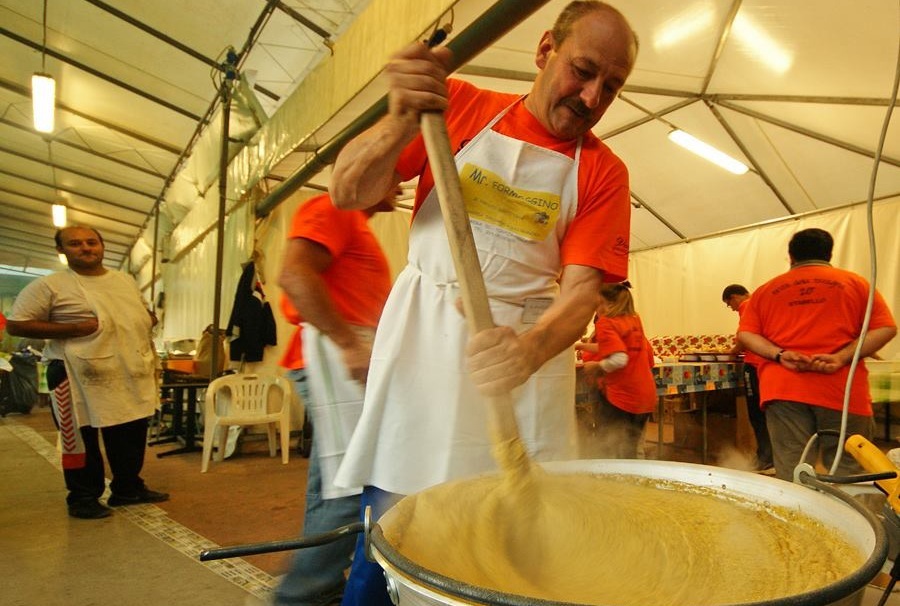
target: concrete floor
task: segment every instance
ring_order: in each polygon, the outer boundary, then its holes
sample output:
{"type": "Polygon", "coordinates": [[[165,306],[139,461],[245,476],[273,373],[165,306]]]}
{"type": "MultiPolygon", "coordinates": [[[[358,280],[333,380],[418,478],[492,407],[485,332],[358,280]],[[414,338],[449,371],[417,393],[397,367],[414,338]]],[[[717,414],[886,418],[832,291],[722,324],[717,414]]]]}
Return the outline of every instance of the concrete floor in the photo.
{"type": "MultiPolygon", "coordinates": [[[[101,520],[75,520],[66,515],[64,490],[48,408],[36,408],[30,416],[14,415],[0,420],[0,484],[4,490],[0,510],[0,570],[3,574],[0,602],[5,606],[181,605],[210,604],[244,606],[263,605],[277,579],[287,566],[290,552],[202,563],[196,558],[203,548],[291,538],[299,532],[307,461],[293,451],[288,466],[268,457],[264,443],[248,442],[236,457],[212,465],[209,472],[201,475],[198,451],[158,459],[156,454],[173,448],[171,444],[148,447],[144,476],[151,488],[172,492],[172,499],[167,503],[118,508],[112,517],[101,520]]],[[[863,606],[877,605],[883,591],[874,586],[866,589],[863,606]]],[[[900,592],[894,591],[885,606],[900,606],[900,592]]]]}
{"type": "Polygon", "coordinates": [[[307,460],[295,455],[287,466],[269,457],[264,448],[212,465],[208,474],[200,474],[200,452],[157,458],[155,454],[173,448],[172,444],[148,447],[144,477],[151,488],[171,492],[173,498],[168,503],[117,508],[113,516],[100,520],[71,519],[66,512],[64,487],[55,446],[55,435],[48,409],[36,409],[28,416],[13,415],[0,420],[0,484],[4,487],[0,518],[0,570],[4,571],[0,599],[3,606],[184,605],[214,604],[244,606],[263,604],[288,562],[289,552],[201,563],[197,555],[204,548],[292,538],[300,531],[307,460]]]}

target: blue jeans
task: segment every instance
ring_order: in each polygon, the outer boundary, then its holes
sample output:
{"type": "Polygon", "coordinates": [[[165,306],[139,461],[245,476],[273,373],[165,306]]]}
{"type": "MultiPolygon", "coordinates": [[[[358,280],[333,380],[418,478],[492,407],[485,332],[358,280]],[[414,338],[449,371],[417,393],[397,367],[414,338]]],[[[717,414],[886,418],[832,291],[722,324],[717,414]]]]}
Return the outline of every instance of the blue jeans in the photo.
{"type": "MultiPolygon", "coordinates": [[[[345,581],[344,572],[350,565],[356,539],[352,535],[324,545],[296,550],[289,569],[274,592],[274,605],[321,606],[332,603],[343,592],[345,581]]],[[[360,502],[359,495],[326,500],[321,498],[321,476],[315,436],[314,433],[309,463],[303,536],[308,536],[323,533],[359,520],[360,502]]],[[[295,391],[303,397],[305,402],[309,401],[305,383],[305,372],[299,380],[300,372],[295,370],[286,375],[294,382],[295,391]]]]}
{"type": "MultiPolygon", "coordinates": [[[[367,560],[365,552],[365,537],[361,534],[357,540],[351,571],[344,592],[343,600],[340,606],[393,606],[387,592],[383,569],[378,564],[367,560]]],[[[362,494],[361,507],[358,513],[359,518],[363,519],[366,506],[372,506],[372,520],[376,521],[404,496],[381,490],[372,486],[366,486],[362,494]]]]}

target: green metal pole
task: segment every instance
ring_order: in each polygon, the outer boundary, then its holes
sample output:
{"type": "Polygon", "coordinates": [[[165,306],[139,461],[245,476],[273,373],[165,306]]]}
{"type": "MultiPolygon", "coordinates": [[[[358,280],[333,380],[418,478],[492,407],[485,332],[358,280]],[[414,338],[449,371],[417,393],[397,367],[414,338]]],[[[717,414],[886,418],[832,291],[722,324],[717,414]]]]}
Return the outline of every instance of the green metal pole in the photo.
{"type": "MultiPolygon", "coordinates": [[[[453,52],[452,71],[465,64],[545,4],[549,0],[500,0],[468,27],[446,44],[453,52]]],[[[257,205],[255,212],[258,218],[266,216],[279,204],[327,166],[334,162],[339,152],[345,144],[369,128],[387,112],[387,96],[384,96],[335,136],[316,150],[308,160],[294,173],[284,181],[257,205]]]]}

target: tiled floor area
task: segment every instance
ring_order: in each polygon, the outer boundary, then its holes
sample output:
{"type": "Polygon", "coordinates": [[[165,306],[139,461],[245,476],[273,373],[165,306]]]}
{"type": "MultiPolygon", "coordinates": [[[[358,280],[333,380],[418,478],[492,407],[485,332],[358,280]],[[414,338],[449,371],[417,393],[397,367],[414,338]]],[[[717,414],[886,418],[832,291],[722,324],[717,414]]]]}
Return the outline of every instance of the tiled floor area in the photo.
{"type": "MultiPolygon", "coordinates": [[[[144,476],[151,488],[172,492],[172,499],[166,503],[119,508],[111,518],[93,521],[71,519],[66,515],[63,486],[48,409],[36,408],[31,415],[0,418],[0,485],[4,489],[0,510],[0,570],[3,574],[0,602],[3,606],[184,605],[212,604],[242,606],[264,604],[277,575],[286,568],[290,552],[202,563],[198,559],[199,551],[211,547],[292,538],[299,532],[307,461],[292,451],[288,466],[268,457],[264,442],[247,442],[237,457],[213,464],[209,472],[201,475],[199,451],[157,459],[157,454],[175,447],[171,443],[148,447],[144,476]]],[[[881,596],[881,590],[868,588],[862,605],[875,606],[881,596]]],[[[668,448],[669,457],[696,458],[696,454],[668,448]]],[[[895,592],[885,604],[900,606],[900,592],[895,592]]],[[[655,453],[655,444],[648,444],[647,454],[655,453]]]]}
{"type": "Polygon", "coordinates": [[[0,484],[5,488],[0,517],[0,570],[5,571],[0,598],[3,606],[214,604],[244,606],[264,603],[272,587],[287,564],[288,553],[200,563],[198,557],[201,550],[219,546],[292,538],[299,532],[307,461],[296,455],[286,467],[260,450],[214,465],[207,474],[200,474],[200,452],[157,458],[156,454],[174,447],[170,444],[148,447],[144,477],[151,487],[173,493],[168,503],[117,508],[113,516],[100,520],[78,520],[67,517],[63,484],[49,409],[35,409],[30,416],[10,416],[0,421],[0,484]]]}

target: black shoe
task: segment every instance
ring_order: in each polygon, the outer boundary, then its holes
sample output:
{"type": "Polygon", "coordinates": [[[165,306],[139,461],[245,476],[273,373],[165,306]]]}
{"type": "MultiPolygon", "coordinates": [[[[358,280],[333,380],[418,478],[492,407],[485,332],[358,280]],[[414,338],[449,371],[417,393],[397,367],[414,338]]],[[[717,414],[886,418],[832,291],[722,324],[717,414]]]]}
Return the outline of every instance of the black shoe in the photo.
{"type": "Polygon", "coordinates": [[[109,497],[107,501],[108,506],[113,507],[149,503],[157,503],[169,500],[169,494],[155,491],[144,488],[134,495],[122,495],[114,494],[109,497]]]}
{"type": "Polygon", "coordinates": [[[90,501],[68,504],[68,513],[70,517],[85,519],[99,519],[109,517],[113,513],[111,509],[97,501],[90,501]]]}

